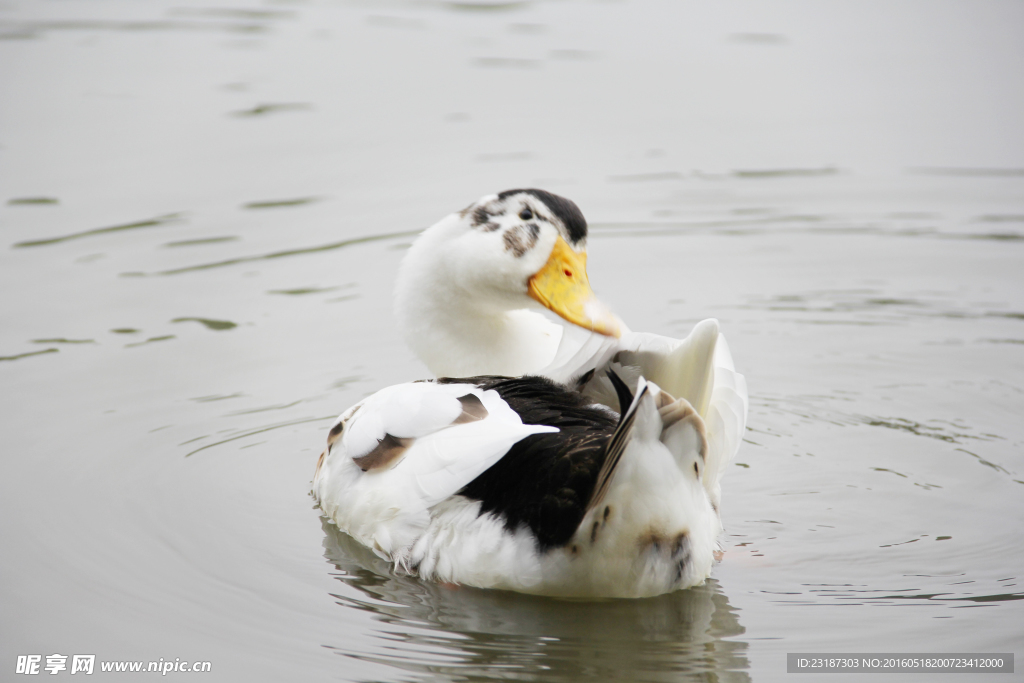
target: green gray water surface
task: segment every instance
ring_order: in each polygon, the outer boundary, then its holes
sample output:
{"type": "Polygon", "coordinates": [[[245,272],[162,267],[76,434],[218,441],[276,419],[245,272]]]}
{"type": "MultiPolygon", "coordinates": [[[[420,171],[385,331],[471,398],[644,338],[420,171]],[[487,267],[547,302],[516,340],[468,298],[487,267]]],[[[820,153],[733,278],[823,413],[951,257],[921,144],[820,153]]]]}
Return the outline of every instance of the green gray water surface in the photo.
{"type": "Polygon", "coordinates": [[[710,2],[281,1],[169,2],[13,0],[0,5],[0,671],[13,672],[18,654],[95,654],[98,660],[211,660],[210,680],[466,681],[785,681],[786,652],[1013,652],[1024,654],[1024,5],[1009,0],[710,2]],[[749,386],[751,406],[747,439],[723,483],[724,555],[703,587],[651,600],[573,602],[427,584],[401,576],[322,522],[307,491],[331,418],[381,386],[428,375],[399,339],[389,304],[400,257],[418,230],[484,194],[519,186],[543,187],[576,200],[591,222],[589,281],[633,329],[683,336],[701,318],[718,317],[749,386]]]}

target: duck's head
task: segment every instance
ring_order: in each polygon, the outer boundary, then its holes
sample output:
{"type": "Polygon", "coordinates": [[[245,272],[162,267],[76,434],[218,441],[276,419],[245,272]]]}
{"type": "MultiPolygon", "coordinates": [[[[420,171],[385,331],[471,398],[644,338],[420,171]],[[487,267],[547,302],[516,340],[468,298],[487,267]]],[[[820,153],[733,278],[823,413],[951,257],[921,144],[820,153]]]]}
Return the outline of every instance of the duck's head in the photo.
{"type": "Polygon", "coordinates": [[[400,274],[398,289],[399,309],[405,299],[423,299],[417,296],[407,296],[413,289],[430,288],[440,304],[464,310],[466,315],[484,315],[541,305],[573,324],[604,335],[618,337],[622,330],[621,322],[594,294],[590,287],[586,270],[587,222],[574,202],[546,191],[537,189],[514,189],[486,196],[462,210],[447,217],[424,232],[410,251],[400,274]]]}

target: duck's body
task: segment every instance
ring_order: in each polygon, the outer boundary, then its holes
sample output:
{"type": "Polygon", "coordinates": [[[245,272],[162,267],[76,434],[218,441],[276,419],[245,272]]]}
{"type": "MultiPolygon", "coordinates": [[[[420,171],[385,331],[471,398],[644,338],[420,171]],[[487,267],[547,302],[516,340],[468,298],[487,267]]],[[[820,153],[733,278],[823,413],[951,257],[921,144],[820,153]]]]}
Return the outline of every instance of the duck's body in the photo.
{"type": "Polygon", "coordinates": [[[701,484],[707,450],[703,422],[685,400],[674,400],[654,385],[642,382],[636,401],[621,387],[628,409],[622,418],[547,379],[483,377],[392,386],[347,412],[332,431],[334,441],[321,461],[312,488],[324,511],[339,527],[401,568],[430,580],[561,596],[637,597],[655,595],[702,582],[710,569],[719,523],[701,484]],[[411,402],[438,413],[409,420],[403,404],[411,402]],[[397,443],[403,452],[384,457],[397,443]],[[417,436],[394,436],[389,430],[417,436]]]}
{"type": "Polygon", "coordinates": [[[486,197],[426,230],[408,252],[396,284],[396,312],[407,342],[435,374],[468,379],[398,385],[381,391],[344,413],[331,433],[314,481],[314,492],[325,514],[342,529],[402,569],[431,580],[566,596],[647,596],[695,585],[708,577],[721,524],[718,512],[721,474],[739,446],[746,418],[746,389],[714,320],[704,321],[684,340],[631,332],[590,291],[585,268],[586,221],[574,203],[541,190],[514,190],[486,197]],[[517,379],[471,375],[544,375],[517,379]],[[543,307],[570,324],[543,316],[543,307]]]}

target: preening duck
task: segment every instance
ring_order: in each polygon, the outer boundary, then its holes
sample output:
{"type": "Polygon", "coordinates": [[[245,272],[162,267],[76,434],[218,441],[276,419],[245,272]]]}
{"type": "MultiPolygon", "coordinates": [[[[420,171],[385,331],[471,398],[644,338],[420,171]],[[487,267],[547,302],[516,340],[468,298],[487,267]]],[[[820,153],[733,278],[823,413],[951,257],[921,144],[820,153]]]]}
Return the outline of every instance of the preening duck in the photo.
{"type": "Polygon", "coordinates": [[[578,393],[544,378],[475,377],[396,385],[376,393],[343,414],[333,429],[312,486],[323,512],[343,530],[403,570],[430,580],[561,596],[637,597],[655,595],[701,583],[710,571],[719,521],[701,484],[707,449],[703,422],[686,400],[673,398],[642,378],[635,396],[612,374],[626,411],[618,418],[578,393]]]}
{"type": "Polygon", "coordinates": [[[704,482],[714,507],[719,507],[721,471],[738,450],[746,424],[747,392],[744,376],[736,373],[728,346],[716,319],[700,321],[684,340],[632,331],[591,290],[586,269],[587,221],[575,202],[540,189],[516,189],[488,195],[426,229],[410,248],[399,270],[395,292],[395,313],[406,342],[436,376],[464,377],[478,375],[541,375],[578,389],[590,399],[620,411],[617,395],[606,375],[612,368],[632,387],[642,375],[673,396],[686,399],[706,422],[709,442],[708,470],[704,482]],[[546,309],[559,317],[544,315],[546,309]]]}
{"type": "Polygon", "coordinates": [[[489,195],[427,229],[410,249],[401,267],[396,288],[396,313],[408,344],[441,379],[387,387],[344,412],[330,432],[312,487],[324,515],[398,568],[432,580],[563,596],[650,596],[701,583],[709,573],[721,525],[718,513],[722,468],[736,453],[746,421],[746,389],[714,320],[702,321],[685,340],[631,332],[590,290],[586,272],[586,222],[575,203],[542,190],[528,189],[489,195]],[[545,317],[545,307],[560,318],[545,317]]]}

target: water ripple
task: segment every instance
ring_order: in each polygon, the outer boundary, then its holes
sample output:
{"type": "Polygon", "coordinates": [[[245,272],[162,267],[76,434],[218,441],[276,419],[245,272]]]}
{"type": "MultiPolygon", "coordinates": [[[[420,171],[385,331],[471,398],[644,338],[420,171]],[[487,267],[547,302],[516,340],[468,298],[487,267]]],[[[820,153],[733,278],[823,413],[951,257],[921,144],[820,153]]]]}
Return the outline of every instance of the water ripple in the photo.
{"type": "MultiPolygon", "coordinates": [[[[325,252],[360,244],[411,236],[418,234],[421,230],[412,230],[354,238],[311,247],[284,250],[251,256],[247,256],[159,271],[152,274],[164,276],[207,270],[242,264],[325,252]]],[[[136,276],[141,274],[135,273],[123,273],[122,276],[136,276]]]]}
{"type": "Polygon", "coordinates": [[[15,243],[12,247],[19,248],[40,246],[60,243],[92,236],[158,226],[182,220],[183,214],[179,213],[172,213],[148,219],[125,224],[93,229],[61,236],[36,240],[32,240],[15,243]]]}

